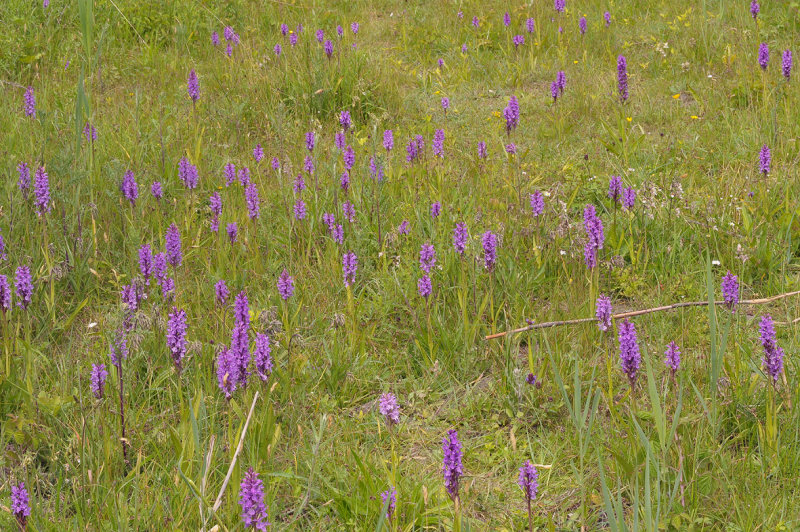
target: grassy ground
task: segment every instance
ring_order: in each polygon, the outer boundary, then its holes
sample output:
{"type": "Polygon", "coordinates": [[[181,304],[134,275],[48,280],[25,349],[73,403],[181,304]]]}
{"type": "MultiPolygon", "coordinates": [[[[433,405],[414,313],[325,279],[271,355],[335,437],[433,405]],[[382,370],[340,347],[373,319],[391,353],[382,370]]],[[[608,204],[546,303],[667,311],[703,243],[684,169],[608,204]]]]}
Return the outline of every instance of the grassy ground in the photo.
{"type": "Polygon", "coordinates": [[[800,16],[796,2],[764,2],[756,23],[746,2],[569,1],[563,14],[548,0],[507,7],[505,2],[302,2],[107,0],[41,3],[7,0],[0,7],[7,29],[0,37],[0,172],[0,229],[6,248],[0,271],[12,281],[18,265],[30,265],[35,287],[31,306],[2,313],[3,355],[0,365],[0,529],[14,529],[8,496],[12,485],[24,480],[31,498],[30,530],[242,529],[237,502],[239,483],[249,466],[261,474],[273,530],[521,530],[529,525],[517,470],[527,458],[541,466],[532,526],[542,530],[795,530],[799,528],[800,428],[797,325],[780,324],[800,316],[796,297],[736,309],[698,306],[635,318],[644,361],[634,390],[620,369],[616,327],[603,334],[594,323],[538,330],[489,341],[483,336],[536,322],[593,316],[597,294],[608,294],[617,312],[685,301],[720,300],[720,280],[728,270],[738,275],[744,300],[798,289],[800,114],[796,75],[787,83],[781,74],[781,51],[799,42],[800,16]],[[234,309],[215,305],[214,285],[220,278],[249,297],[253,331],[270,335],[275,368],[267,383],[254,379],[228,401],[217,386],[215,356],[231,337],[234,309]],[[170,300],[152,281],[126,335],[131,354],[122,364],[129,466],[122,460],[118,370],[109,361],[109,346],[127,316],[118,293],[139,275],[137,251],[143,243],[161,251],[169,224],[179,227],[184,255],[170,300]],[[442,482],[442,437],[455,427],[465,450],[459,521],[442,482]],[[53,210],[41,217],[16,186],[19,162],[47,167],[53,210]],[[774,387],[762,370],[758,320],[772,314],[786,359],[784,375],[774,387]],[[164,337],[173,304],[188,315],[188,356],[177,373],[164,337]],[[583,263],[585,205],[595,205],[605,227],[605,246],[593,271],[583,263]],[[224,186],[223,166],[248,166],[261,198],[260,218],[250,220],[241,185],[224,186]],[[339,186],[344,160],[333,142],[340,111],[349,110],[355,126],[346,137],[356,154],[348,192],[339,186]],[[419,246],[432,242],[438,254],[428,301],[417,294],[419,246]],[[639,193],[633,210],[618,208],[606,195],[611,174],[639,193]],[[219,511],[211,515],[256,392],[258,400],[219,511]],[[389,431],[376,408],[381,392],[397,394],[402,420],[389,431]],[[110,370],[105,398],[90,393],[90,365],[104,362],[110,370]],[[178,161],[185,155],[199,168],[199,186],[190,192],[178,179],[178,161]],[[480,235],[490,230],[499,236],[497,266],[487,272],[480,235]],[[631,98],[623,105],[617,95],[617,56],[626,55],[631,98]],[[305,174],[307,218],[295,220],[293,180],[305,174]],[[507,136],[502,112],[513,94],[520,100],[520,126],[507,136]],[[674,382],[662,359],[672,339],[682,348],[682,364],[674,382]],[[223,198],[220,233],[210,231],[208,197],[217,190],[223,198]],[[139,199],[131,206],[118,186],[129,168],[139,183],[139,199]],[[394,519],[384,522],[380,494],[391,485],[398,490],[394,519]],[[313,176],[302,171],[307,131],[317,132],[313,176]],[[343,283],[342,255],[351,249],[359,259],[354,285],[343,283]],[[417,134],[425,138],[424,156],[412,165],[406,161],[406,143],[417,134]],[[275,285],[284,268],[294,277],[296,293],[284,303],[275,285]],[[467,224],[470,235],[463,258],[452,249],[455,223],[467,224]],[[344,228],[343,245],[331,239],[321,217],[329,211],[344,228]],[[535,190],[545,191],[545,214],[532,217],[527,196],[535,190]],[[567,76],[565,93],[553,104],[549,86],[561,69],[567,76]],[[185,86],[191,68],[199,76],[200,98],[193,106],[185,86]],[[37,118],[22,113],[25,87],[35,88],[37,118]],[[759,150],[766,143],[772,151],[771,173],[759,173],[759,150]],[[444,157],[435,157],[430,148],[436,129],[445,131],[444,157]],[[223,28],[230,25],[241,37],[227,58],[223,28]],[[313,34],[321,27],[335,48],[329,60],[313,34]],[[771,49],[770,67],[762,71],[756,59],[762,41],[771,49]],[[386,175],[380,184],[369,176],[372,155],[386,175]],[[296,47],[279,32],[303,24],[296,47]],[[88,121],[98,129],[97,142],[88,143],[81,132],[88,121]],[[394,130],[394,150],[382,149],[383,130],[394,130]],[[229,243],[224,226],[238,222],[238,242],[229,243]],[[154,180],[164,184],[160,202],[148,192],[154,180]],[[353,223],[343,218],[344,201],[356,207],[353,223]],[[256,164],[251,151],[259,142],[266,157],[256,164]],[[479,140],[489,146],[486,160],[476,157],[479,140]],[[541,387],[525,384],[527,373],[536,374],[541,387]],[[589,24],[585,36],[577,30],[582,14],[589,24]],[[437,219],[429,213],[436,200],[443,206],[437,219]],[[218,31],[223,44],[212,46],[210,32],[218,31]]]}

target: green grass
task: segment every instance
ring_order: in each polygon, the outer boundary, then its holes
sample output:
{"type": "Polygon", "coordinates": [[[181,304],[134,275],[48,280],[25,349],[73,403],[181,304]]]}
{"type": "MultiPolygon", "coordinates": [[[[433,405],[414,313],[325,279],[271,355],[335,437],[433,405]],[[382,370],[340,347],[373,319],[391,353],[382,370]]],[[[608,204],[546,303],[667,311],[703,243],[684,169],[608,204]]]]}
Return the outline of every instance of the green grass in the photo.
{"type": "Polygon", "coordinates": [[[483,336],[535,322],[594,316],[594,295],[609,294],[616,312],[720,297],[719,281],[728,269],[740,277],[743,299],[797,290],[800,267],[798,75],[787,84],[780,73],[780,52],[799,42],[800,16],[797,3],[765,2],[756,25],[745,2],[567,2],[568,12],[557,15],[550,0],[509,8],[513,31],[503,27],[504,2],[173,2],[114,0],[39,3],[8,0],[0,8],[9,30],[0,36],[0,172],[0,229],[8,255],[0,269],[12,282],[16,266],[30,264],[36,287],[31,307],[3,314],[0,371],[0,528],[11,530],[10,486],[24,480],[31,496],[30,530],[196,530],[216,525],[239,531],[238,483],[250,466],[262,477],[274,530],[451,530],[457,516],[441,481],[442,437],[456,427],[464,449],[460,530],[524,530],[529,522],[516,475],[525,459],[541,465],[533,526],[542,530],[794,530],[799,528],[800,426],[797,325],[778,325],[778,342],[786,352],[785,375],[774,391],[762,371],[758,323],[765,312],[784,323],[800,316],[797,297],[736,310],[697,307],[635,318],[644,360],[635,391],[620,370],[616,329],[604,334],[593,324],[538,330],[487,342],[483,336]],[[136,315],[123,370],[130,467],[125,468],[121,454],[117,371],[108,363],[109,344],[124,317],[119,290],[138,275],[137,250],[145,242],[162,251],[164,232],[172,221],[180,228],[185,262],[175,273],[175,303],[166,302],[154,282],[136,315]],[[227,402],[215,382],[216,347],[229,343],[233,309],[214,306],[214,284],[219,278],[249,296],[254,330],[270,334],[275,370],[266,384],[254,380],[227,402]],[[18,190],[16,164],[45,165],[50,178],[53,212],[41,218],[18,190]],[[188,313],[189,354],[181,374],[174,370],[165,341],[166,317],[174,303],[188,313]],[[292,182],[303,167],[306,131],[317,132],[316,178],[306,176],[308,217],[299,223],[292,215],[292,182]],[[594,274],[583,263],[583,207],[594,203],[605,226],[606,244],[594,274]],[[348,193],[338,188],[343,159],[332,143],[341,110],[350,110],[356,127],[347,137],[357,154],[348,193]],[[249,166],[262,200],[260,219],[249,221],[241,186],[224,187],[223,165],[249,166]],[[419,248],[429,241],[437,250],[429,302],[417,296],[419,248]],[[217,516],[208,511],[222,485],[256,390],[261,394],[217,516]],[[634,211],[616,210],[606,194],[611,174],[639,192],[634,211]],[[398,395],[402,421],[389,432],[377,410],[378,397],[388,390],[398,395]],[[501,238],[494,272],[484,270],[480,235],[490,229],[501,238]],[[631,98],[624,106],[616,97],[616,63],[620,53],[628,58],[631,98]],[[177,179],[177,163],[185,155],[199,168],[201,185],[191,193],[177,179]],[[242,36],[230,60],[209,39],[228,24],[242,36]],[[88,383],[92,363],[110,366],[105,399],[94,399],[88,383]],[[670,340],[679,343],[684,359],[675,383],[661,360],[670,340]],[[512,94],[520,100],[520,127],[507,138],[502,112],[512,94]],[[348,290],[342,281],[341,256],[349,249],[359,256],[356,283],[348,290]],[[426,157],[414,166],[405,162],[405,144],[417,133],[425,137],[426,157]],[[119,192],[125,170],[134,170],[141,195],[133,208],[119,192]],[[220,235],[210,232],[208,198],[216,190],[223,198],[220,235]],[[452,250],[452,227],[466,221],[471,236],[463,259],[452,250]],[[382,519],[381,491],[397,487],[397,512],[391,522],[382,519]],[[285,267],[298,288],[286,306],[274,284],[285,267]],[[329,211],[344,225],[344,245],[329,237],[321,219],[329,211]],[[534,189],[548,192],[544,217],[532,218],[527,197],[534,189]],[[36,89],[37,119],[24,117],[21,98],[28,84],[36,89]],[[559,70],[567,72],[566,94],[553,105],[549,86],[559,70]],[[185,89],[191,67],[199,76],[201,97],[194,109],[185,89]],[[278,32],[281,23],[305,26],[294,49],[278,32]],[[758,152],[764,143],[772,149],[772,173],[759,175],[758,152]],[[336,46],[329,61],[313,36],[320,27],[336,46]],[[763,73],[755,60],[761,41],[771,46],[770,68],[763,73]],[[369,176],[369,157],[383,164],[387,180],[377,186],[369,176]],[[431,156],[433,133],[445,129],[445,158],[431,156]],[[90,146],[80,133],[88,120],[98,129],[98,142],[90,146]],[[395,146],[388,158],[381,145],[384,129],[394,130],[395,146]],[[342,202],[355,204],[357,223],[343,221],[342,202]],[[148,191],[156,179],[164,185],[164,200],[156,202],[148,191]],[[239,241],[231,246],[223,228],[239,223],[239,241]],[[477,141],[488,143],[489,159],[477,160],[477,141]],[[251,155],[257,142],[267,156],[257,165],[251,155]],[[586,14],[589,32],[581,38],[577,18],[586,14]],[[529,371],[539,376],[541,388],[524,384],[529,371]],[[502,147],[512,140],[520,151],[511,159],[502,147]],[[510,42],[516,32],[527,40],[517,51],[510,42]],[[434,200],[444,206],[438,219],[429,216],[434,200]],[[718,391],[711,386],[712,362],[717,361],[718,391]],[[523,29],[528,16],[537,20],[533,35],[523,29]],[[397,235],[401,221],[409,220],[410,235],[397,235]],[[446,118],[440,107],[442,95],[452,102],[446,118]]]}

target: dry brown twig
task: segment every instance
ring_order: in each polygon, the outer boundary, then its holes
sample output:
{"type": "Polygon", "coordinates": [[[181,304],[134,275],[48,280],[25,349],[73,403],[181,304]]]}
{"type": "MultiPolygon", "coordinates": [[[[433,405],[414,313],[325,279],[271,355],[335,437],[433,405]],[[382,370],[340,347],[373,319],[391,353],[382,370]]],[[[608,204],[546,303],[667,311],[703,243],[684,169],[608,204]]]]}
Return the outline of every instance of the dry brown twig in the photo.
{"type": "MultiPolygon", "coordinates": [[[[484,340],[491,340],[531,330],[538,329],[569,325],[575,325],[585,323],[596,323],[598,318],[584,318],[535,323],[519,328],[508,331],[487,335],[484,340]]],[[[685,302],[634,311],[626,312],[612,315],[612,319],[617,320],[647,314],[681,308],[700,306],[707,306],[709,301],[697,301],[693,302],[685,302]]],[[[800,294],[800,290],[765,298],[745,300],[739,301],[739,305],[757,305],[770,303],[784,298],[800,294]]],[[[800,317],[788,322],[774,322],[778,325],[788,325],[800,322],[800,317]]],[[[725,301],[715,301],[715,305],[724,305],[725,301]]]]}

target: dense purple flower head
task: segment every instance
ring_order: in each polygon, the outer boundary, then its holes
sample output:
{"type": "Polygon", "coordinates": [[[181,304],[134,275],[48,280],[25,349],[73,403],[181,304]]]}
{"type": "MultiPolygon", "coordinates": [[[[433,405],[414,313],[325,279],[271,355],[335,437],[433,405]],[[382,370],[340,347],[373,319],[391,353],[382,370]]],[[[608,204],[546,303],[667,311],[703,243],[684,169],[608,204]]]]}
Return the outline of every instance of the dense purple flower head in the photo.
{"type": "Polygon", "coordinates": [[[353,148],[348,144],[343,151],[343,163],[346,170],[351,170],[355,162],[355,154],[353,148]]]}
{"type": "Polygon", "coordinates": [[[506,107],[503,112],[503,115],[506,121],[506,132],[510,134],[518,125],[520,116],[519,105],[516,96],[512,95],[506,107]]]}
{"type": "Polygon", "coordinates": [[[466,248],[468,237],[468,230],[466,224],[463,222],[458,222],[455,227],[453,233],[453,244],[455,251],[461,255],[463,255],[466,248]]]}
{"type": "Polygon", "coordinates": [[[544,211],[544,196],[541,191],[537,190],[530,194],[530,205],[531,211],[534,217],[538,217],[542,215],[544,211]]]}
{"type": "Polygon", "coordinates": [[[121,183],[120,189],[124,197],[129,201],[131,205],[135,205],[135,203],[138,198],[138,186],[133,171],[129,170],[124,173],[121,183]]]}
{"type": "Polygon", "coordinates": [[[764,315],[760,321],[759,328],[761,341],[764,351],[764,355],[762,359],[762,363],[765,371],[772,379],[773,384],[777,383],[778,378],[783,371],[784,350],[777,345],[773,321],[770,315],[764,315]]]}
{"type": "Polygon", "coordinates": [[[770,174],[771,164],[771,152],[768,146],[764,144],[761,149],[759,154],[759,158],[760,172],[765,175],[770,174]]]}
{"type": "Polygon", "coordinates": [[[518,484],[523,491],[527,504],[536,499],[538,489],[538,470],[533,466],[529,460],[527,460],[519,469],[518,484]]]}
{"type": "Polygon", "coordinates": [[[294,216],[296,220],[304,220],[307,216],[307,209],[306,204],[301,198],[297,198],[293,208],[294,216]]]}
{"type": "Polygon", "coordinates": [[[389,486],[388,489],[381,493],[381,497],[382,503],[387,508],[386,519],[391,521],[395,511],[396,507],[396,500],[397,492],[394,486],[389,486]]]}
{"type": "Polygon", "coordinates": [[[394,138],[392,130],[386,129],[383,134],[383,145],[384,149],[388,152],[392,150],[394,146],[394,138]]]}
{"type": "Polygon", "coordinates": [[[352,203],[348,202],[344,202],[342,206],[343,215],[349,223],[355,223],[355,209],[352,203]]]}
{"type": "Polygon", "coordinates": [[[409,224],[408,220],[403,220],[399,226],[398,227],[398,234],[401,235],[408,235],[410,231],[409,230],[409,224]]]}
{"type": "Polygon", "coordinates": [[[335,147],[340,150],[344,150],[346,143],[346,135],[344,131],[340,131],[335,133],[334,142],[335,147]]]}
{"type": "Polygon", "coordinates": [[[156,200],[160,200],[163,196],[162,184],[158,181],[154,181],[151,186],[151,194],[156,200]]]}
{"type": "Polygon", "coordinates": [[[18,172],[19,176],[18,179],[18,185],[19,189],[22,193],[24,198],[27,199],[31,184],[30,173],[30,169],[26,162],[20,162],[17,167],[18,172]]]}
{"type": "Polygon", "coordinates": [[[32,86],[28,86],[24,94],[24,111],[25,115],[29,117],[36,118],[36,103],[35,99],[34,90],[32,86]]]}
{"type": "Polygon", "coordinates": [[[43,167],[40,167],[36,170],[33,184],[34,188],[34,202],[39,216],[49,213],[51,209],[50,202],[50,191],[48,175],[43,167]]]}
{"type": "Polygon", "coordinates": [[[280,31],[281,35],[285,37],[289,32],[289,29],[287,24],[283,23],[280,26],[280,31]]]}
{"type": "Polygon", "coordinates": [[[623,187],[621,178],[618,176],[611,176],[609,183],[608,197],[614,201],[615,203],[619,203],[622,197],[622,189],[623,187]]]}
{"type": "Polygon", "coordinates": [[[293,190],[295,194],[300,194],[306,187],[304,179],[302,174],[298,174],[295,179],[293,183],[293,190]]]}
{"type": "Polygon", "coordinates": [[[349,172],[346,170],[341,174],[340,179],[340,186],[344,193],[347,193],[348,190],[350,185],[350,176],[349,172]]]}
{"type": "Polygon", "coordinates": [[[520,34],[516,34],[512,39],[512,43],[514,44],[515,48],[517,48],[525,43],[525,37],[520,34]]]}
{"type": "Polygon", "coordinates": [[[438,218],[441,213],[442,206],[440,201],[436,201],[431,204],[430,211],[430,213],[432,218],[438,218]]]}
{"type": "Polygon", "coordinates": [[[291,33],[289,36],[289,40],[290,44],[292,47],[296,46],[296,45],[298,41],[298,35],[295,33],[291,33]]]}
{"type": "Polygon", "coordinates": [[[184,310],[173,307],[168,316],[166,335],[166,342],[174,363],[180,371],[183,359],[186,353],[187,343],[186,339],[187,325],[187,316],[184,310]]]}
{"type": "Polygon", "coordinates": [[[238,231],[238,224],[235,222],[231,222],[226,225],[226,232],[228,237],[231,244],[237,243],[238,231]]]}
{"type": "Polygon", "coordinates": [[[31,272],[28,266],[22,265],[15,269],[15,280],[14,285],[19,308],[26,309],[32,301],[33,289],[34,289],[33,285],[31,272]]]}
{"type": "Polygon", "coordinates": [[[357,35],[359,30],[359,23],[357,22],[352,22],[350,27],[353,34],[353,35],[357,35]]]}
{"type": "Polygon", "coordinates": [[[230,185],[235,182],[237,174],[235,165],[232,163],[227,163],[224,167],[223,171],[226,183],[226,187],[230,185]]]}
{"type": "Polygon", "coordinates": [[[481,159],[486,159],[487,155],[487,147],[486,142],[482,141],[479,141],[477,145],[478,158],[481,159]]]}
{"type": "Polygon", "coordinates": [[[432,283],[430,278],[426,273],[423,276],[419,278],[417,283],[418,291],[420,296],[427,299],[432,293],[432,283]]]}
{"type": "Polygon", "coordinates": [[[441,58],[440,57],[437,61],[437,63],[440,69],[444,66],[444,60],[441,58]]]}
{"type": "Polygon", "coordinates": [[[602,222],[596,213],[595,207],[589,204],[585,207],[584,214],[584,227],[587,234],[588,240],[585,247],[585,259],[587,267],[592,268],[596,267],[597,251],[604,248],[604,230],[602,222]]]}
{"type": "Polygon", "coordinates": [[[462,463],[463,453],[461,444],[456,430],[451,429],[443,440],[443,472],[445,487],[452,500],[457,500],[459,493],[459,480],[463,473],[463,467],[462,463]]]}
{"type": "Polygon", "coordinates": [[[173,221],[168,228],[165,235],[165,239],[166,259],[169,264],[176,268],[182,263],[182,257],[180,233],[177,227],[173,221]]]}
{"type": "Polygon", "coordinates": [[[225,54],[228,56],[226,57],[231,57],[233,52],[233,48],[230,42],[229,42],[226,47],[226,49],[225,54]]]}
{"type": "Polygon", "coordinates": [[[782,71],[783,75],[787,82],[790,81],[792,66],[792,54],[791,50],[787,49],[782,52],[782,71]]]}
{"type": "Polygon", "coordinates": [[[442,109],[446,112],[449,108],[450,106],[450,99],[447,97],[442,97],[441,102],[442,109]]]}
{"type": "Polygon", "coordinates": [[[258,530],[264,531],[270,524],[268,520],[267,508],[264,502],[264,495],[263,482],[258,478],[258,474],[251,467],[245,475],[240,484],[239,501],[242,511],[241,516],[242,522],[246,528],[252,528],[258,530]]]}
{"type": "Polygon", "coordinates": [[[444,146],[445,134],[443,129],[437,129],[434,134],[432,145],[432,149],[434,156],[442,158],[444,157],[444,146]]]}
{"type": "Polygon", "coordinates": [[[7,277],[4,275],[0,274],[0,312],[4,313],[10,310],[12,298],[10,284],[7,277]]]}
{"type": "Polygon", "coordinates": [[[335,218],[334,214],[330,213],[323,213],[322,218],[323,223],[325,224],[329,232],[333,230],[333,228],[335,225],[335,218]]]}
{"type": "Polygon", "coordinates": [[[260,217],[260,200],[258,190],[256,185],[254,182],[250,182],[245,189],[245,198],[248,210],[249,219],[255,219],[260,217]]]}
{"type": "Polygon", "coordinates": [[[194,103],[198,100],[200,95],[199,90],[199,82],[196,74],[194,69],[191,69],[188,77],[187,86],[187,93],[194,103]]]}
{"type": "Polygon", "coordinates": [[[527,18],[525,23],[526,31],[529,33],[533,33],[535,29],[535,21],[533,18],[529,17],[530,18],[527,18]]]}
{"type": "Polygon", "coordinates": [[[139,304],[143,296],[141,289],[134,281],[131,284],[123,285],[120,294],[122,303],[125,305],[127,312],[132,314],[139,308],[139,304]]]}
{"type": "Polygon", "coordinates": [[[273,49],[276,56],[276,57],[281,55],[282,49],[281,45],[278,43],[276,43],[273,49]]]}
{"type": "Polygon", "coordinates": [[[550,93],[554,103],[557,102],[558,98],[560,94],[559,85],[557,80],[556,80],[551,83],[550,89],[550,93]]]}
{"type": "Polygon", "coordinates": [[[310,175],[314,173],[315,171],[314,161],[311,155],[307,155],[304,159],[304,171],[305,171],[310,175]]]}
{"type": "Polygon", "coordinates": [[[343,227],[341,224],[336,224],[331,230],[331,235],[334,241],[339,244],[343,244],[344,240],[343,227]]]}
{"type": "Polygon", "coordinates": [[[355,283],[355,279],[358,263],[357,257],[353,251],[349,251],[342,256],[342,268],[345,287],[348,287],[355,283]]]}
{"type": "Polygon", "coordinates": [[[557,12],[561,13],[565,11],[565,6],[566,0],[554,0],[554,8],[557,12]]]}
{"type": "Polygon", "coordinates": [[[558,87],[559,93],[561,96],[564,93],[566,85],[566,75],[564,71],[557,71],[556,79],[556,83],[558,87]]]}
{"type": "Polygon", "coordinates": [[[379,411],[384,417],[388,426],[391,426],[400,422],[399,408],[395,394],[389,393],[383,393],[380,398],[379,403],[379,411]]]}
{"type": "Polygon", "coordinates": [[[270,338],[264,333],[257,333],[255,341],[255,346],[253,354],[256,371],[259,377],[262,381],[266,382],[271,374],[273,369],[273,362],[271,356],[270,338]]]}
{"type": "Polygon", "coordinates": [[[228,26],[224,28],[224,38],[228,41],[233,41],[234,39],[235,33],[232,27],[228,26]]]}
{"type": "Polygon", "coordinates": [[[275,171],[279,170],[281,166],[279,161],[277,157],[273,157],[271,161],[271,166],[275,171]]]}
{"type": "Polygon", "coordinates": [[[762,70],[766,70],[768,67],[770,57],[768,44],[762,42],[759,47],[758,56],[758,62],[762,70]]]}
{"type": "Polygon", "coordinates": [[[350,113],[347,109],[340,112],[339,120],[340,124],[346,133],[352,126],[352,121],[350,113]]]}
{"type": "Polygon", "coordinates": [[[760,6],[757,0],[752,0],[750,7],[750,12],[754,20],[756,20],[758,15],[760,11],[760,6]]]}
{"type": "Polygon", "coordinates": [[[466,43],[463,43],[461,49],[462,54],[466,54],[468,51],[468,47],[466,43]]]}
{"type": "Polygon", "coordinates": [[[97,131],[95,127],[90,122],[86,122],[84,128],[83,133],[88,143],[94,143],[97,139],[97,131]]]}
{"type": "Polygon", "coordinates": [[[309,152],[309,153],[313,152],[315,146],[316,138],[315,133],[312,131],[306,133],[305,138],[305,142],[306,148],[309,152]]]}
{"type": "Polygon", "coordinates": [[[215,191],[209,198],[209,206],[212,214],[211,227],[211,232],[217,232],[219,228],[219,217],[222,211],[222,201],[221,197],[218,192],[215,191]]]}
{"type": "Polygon", "coordinates": [[[605,332],[611,327],[612,315],[611,299],[607,296],[602,294],[597,298],[596,305],[596,317],[598,321],[598,326],[600,330],[605,332]]]}
{"type": "Polygon", "coordinates": [[[507,12],[505,12],[503,16],[503,23],[506,27],[510,26],[511,22],[511,18],[509,13],[507,12]]]}
{"type": "Polygon", "coordinates": [[[264,157],[264,152],[262,147],[260,143],[257,143],[253,150],[253,156],[256,163],[259,163],[264,157]]]}
{"type": "Polygon", "coordinates": [[[486,231],[482,236],[482,245],[484,253],[484,267],[491,272],[494,268],[497,257],[497,236],[490,231],[486,231]]]}
{"type": "Polygon", "coordinates": [[[238,387],[246,387],[249,374],[248,368],[251,357],[249,347],[248,327],[243,323],[237,321],[232,329],[230,346],[228,355],[231,359],[230,362],[233,368],[230,378],[233,384],[238,387]]]}
{"type": "Polygon", "coordinates": [[[236,324],[243,324],[246,329],[249,329],[250,323],[249,302],[246,294],[244,291],[240,291],[237,295],[234,302],[234,318],[236,324]]]}
{"type": "Polygon", "coordinates": [[[603,16],[604,18],[606,27],[609,27],[611,23],[611,16],[610,12],[606,11],[603,16]]]}
{"type": "Polygon", "coordinates": [[[153,276],[159,284],[162,284],[166,278],[167,272],[167,265],[166,254],[163,252],[158,252],[153,257],[153,263],[152,272],[153,276]]]}
{"type": "Polygon", "coordinates": [[[406,146],[406,151],[407,153],[406,158],[407,162],[412,163],[418,158],[419,152],[417,146],[417,142],[412,138],[406,146]]]}
{"type": "Polygon", "coordinates": [[[435,266],[436,258],[435,249],[433,245],[428,243],[422,245],[419,255],[420,268],[426,273],[430,275],[431,269],[435,266]]]}
{"type": "Polygon", "coordinates": [[[579,20],[579,30],[581,35],[585,34],[587,30],[587,23],[586,19],[583,15],[579,20]]]}
{"type": "Polygon", "coordinates": [[[341,38],[344,34],[344,30],[342,26],[341,25],[337,25],[336,31],[338,36],[341,38]]]}
{"type": "Polygon", "coordinates": [[[128,358],[128,350],[127,341],[124,333],[118,330],[114,339],[109,346],[109,357],[113,365],[119,367],[122,361],[128,358]]]}
{"type": "Polygon", "coordinates": [[[620,358],[622,369],[629,381],[632,387],[635,385],[641,360],[635,325],[626,319],[619,324],[618,336],[620,352],[620,358]]]}
{"type": "Polygon", "coordinates": [[[179,162],[178,169],[178,174],[179,178],[183,183],[185,187],[191,190],[195,189],[198,185],[199,179],[199,175],[197,167],[193,165],[184,155],[179,162]]]}
{"type": "Polygon", "coordinates": [[[623,207],[627,210],[632,210],[635,205],[635,202],[637,194],[635,190],[631,187],[626,187],[623,191],[623,207]]]}
{"type": "Polygon", "coordinates": [[[517,152],[517,148],[516,144],[512,142],[512,143],[507,144],[505,147],[505,151],[510,155],[515,155],[517,152]]]}
{"type": "Polygon", "coordinates": [[[679,348],[677,344],[672,340],[668,345],[665,354],[665,364],[670,370],[673,376],[678,370],[680,365],[681,359],[681,353],[679,348]]]}
{"type": "Polygon", "coordinates": [[[0,261],[2,261],[7,260],[6,245],[3,237],[1,233],[0,236],[0,261]]]}
{"type": "Polygon", "coordinates": [[[472,20],[472,23],[473,27],[477,28],[480,26],[480,22],[477,16],[474,16],[472,20]]]}
{"type": "Polygon", "coordinates": [[[285,268],[280,275],[277,284],[278,291],[281,298],[285,301],[289,299],[293,294],[295,289],[294,285],[294,281],[285,268]]]}
{"type": "Polygon", "coordinates": [[[227,302],[229,298],[230,294],[229,290],[225,281],[221,279],[215,284],[215,298],[216,304],[220,306],[224,306],[227,302]]]}
{"type": "Polygon", "coordinates": [[[25,528],[25,524],[31,512],[28,493],[26,488],[24,482],[20,482],[20,483],[11,487],[11,511],[23,531],[25,528]]]}
{"type": "Polygon", "coordinates": [[[738,276],[732,274],[729,270],[726,275],[722,279],[722,284],[721,282],[723,299],[728,308],[735,311],[735,308],[739,301],[739,287],[738,276]]]}
{"type": "Polygon", "coordinates": [[[227,348],[223,348],[217,355],[216,362],[216,370],[218,385],[221,391],[225,392],[226,399],[230,399],[238,384],[238,365],[231,350],[227,348]]]}
{"type": "Polygon", "coordinates": [[[250,172],[248,167],[243,167],[239,170],[238,177],[239,181],[242,187],[246,187],[250,182],[250,172]]]}
{"type": "Polygon", "coordinates": [[[220,39],[219,35],[217,31],[213,31],[211,35],[211,39],[213,46],[217,47],[220,43],[220,39]]]}
{"type": "Polygon", "coordinates": [[[92,392],[96,398],[101,399],[103,398],[105,385],[108,374],[105,364],[92,364],[92,368],[90,378],[92,392]]]}
{"type": "Polygon", "coordinates": [[[618,91],[620,100],[624,103],[628,100],[629,96],[628,83],[627,62],[625,56],[619,55],[617,63],[617,71],[618,91]]]}

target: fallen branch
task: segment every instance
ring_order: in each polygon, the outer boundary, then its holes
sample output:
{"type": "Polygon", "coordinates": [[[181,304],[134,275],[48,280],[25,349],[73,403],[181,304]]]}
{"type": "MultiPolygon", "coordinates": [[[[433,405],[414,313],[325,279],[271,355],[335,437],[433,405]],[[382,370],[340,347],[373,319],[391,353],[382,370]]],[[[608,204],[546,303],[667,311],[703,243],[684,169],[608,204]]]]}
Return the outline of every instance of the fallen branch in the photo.
{"type": "Polygon", "coordinates": [[[247,417],[239,438],[238,444],[233,457],[227,473],[218,495],[212,509],[215,514],[222,503],[222,498],[233,472],[238,456],[243,448],[243,444],[250,420],[253,413],[256,402],[259,396],[259,392],[256,391],[247,417]]]}
{"type": "MultiPolygon", "coordinates": [[[[593,322],[597,322],[597,318],[579,318],[581,319],[564,320],[536,323],[532,323],[526,326],[508,331],[487,335],[484,340],[491,340],[531,330],[547,328],[568,325],[574,325],[593,322]]],[[[617,320],[641,315],[687,307],[704,306],[709,305],[708,301],[697,301],[693,302],[685,302],[634,311],[626,312],[612,315],[612,320],[617,320]]],[[[739,305],[756,305],[768,303],[788,297],[800,294],[800,290],[765,298],[739,301],[739,305]]],[[[724,305],[725,301],[714,301],[715,305],[724,305]]],[[[786,324],[797,323],[800,319],[798,318],[786,324]]]]}

